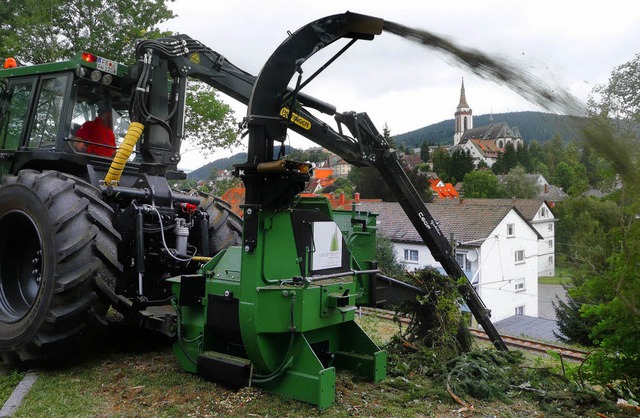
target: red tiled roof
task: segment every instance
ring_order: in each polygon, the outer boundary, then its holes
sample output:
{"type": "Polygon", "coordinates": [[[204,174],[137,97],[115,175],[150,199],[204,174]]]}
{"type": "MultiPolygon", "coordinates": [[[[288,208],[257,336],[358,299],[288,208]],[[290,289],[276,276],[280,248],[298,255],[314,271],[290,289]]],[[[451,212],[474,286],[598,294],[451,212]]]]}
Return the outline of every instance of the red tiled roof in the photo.
{"type": "Polygon", "coordinates": [[[245,196],[245,188],[242,186],[236,187],[230,189],[221,196],[221,199],[228,203],[231,207],[233,212],[242,218],[244,212],[240,206],[244,204],[245,196]]]}
{"type": "Polygon", "coordinates": [[[455,198],[459,197],[458,191],[455,188],[451,183],[444,183],[438,179],[428,179],[432,190],[437,194],[438,198],[444,199],[445,198],[455,198]]]}
{"type": "Polygon", "coordinates": [[[316,178],[321,179],[325,179],[333,174],[333,169],[326,167],[317,167],[313,169],[313,177],[316,178]]]}
{"type": "Polygon", "coordinates": [[[475,139],[469,139],[478,149],[484,156],[497,157],[498,154],[504,151],[504,149],[498,147],[493,140],[483,139],[475,139]]]}

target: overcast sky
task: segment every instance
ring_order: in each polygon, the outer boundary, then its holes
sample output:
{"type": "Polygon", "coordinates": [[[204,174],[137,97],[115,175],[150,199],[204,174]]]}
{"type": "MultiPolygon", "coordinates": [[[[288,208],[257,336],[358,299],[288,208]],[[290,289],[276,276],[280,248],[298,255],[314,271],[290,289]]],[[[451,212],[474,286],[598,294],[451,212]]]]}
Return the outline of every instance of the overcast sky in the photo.
{"type": "MultiPolygon", "coordinates": [[[[430,31],[466,48],[473,48],[490,55],[511,62],[547,82],[562,86],[580,100],[586,100],[594,85],[605,83],[614,67],[629,61],[640,51],[640,18],[635,1],[610,0],[606,2],[530,1],[422,1],[418,0],[356,1],[267,1],[177,0],[169,5],[179,17],[163,24],[164,29],[189,35],[222,54],[231,62],[256,75],[268,57],[287,36],[287,31],[293,32],[302,26],[321,17],[348,11],[370,15],[411,27],[430,31]]],[[[307,88],[306,92],[333,104],[341,111],[366,111],[379,129],[386,123],[394,136],[453,117],[459,98],[461,81],[464,77],[467,100],[475,115],[543,109],[526,101],[507,87],[476,76],[469,70],[456,65],[444,54],[430,50],[385,32],[373,41],[360,41],[307,88]]],[[[181,167],[193,169],[230,153],[222,150],[204,160],[195,150],[184,154],[181,167]]],[[[229,98],[225,98],[233,107],[239,120],[246,115],[246,108],[229,98]]],[[[290,145],[306,147],[313,145],[293,137],[290,145]]],[[[308,76],[314,70],[303,68],[308,76]]]]}

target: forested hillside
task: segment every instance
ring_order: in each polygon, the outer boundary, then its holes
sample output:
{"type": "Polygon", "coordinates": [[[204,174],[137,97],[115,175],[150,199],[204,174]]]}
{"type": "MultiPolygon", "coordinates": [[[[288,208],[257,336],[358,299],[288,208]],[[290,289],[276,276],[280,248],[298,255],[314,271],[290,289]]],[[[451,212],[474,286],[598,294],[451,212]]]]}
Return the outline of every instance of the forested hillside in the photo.
{"type": "MultiPolygon", "coordinates": [[[[493,123],[505,122],[512,128],[517,127],[526,143],[530,143],[533,139],[543,143],[549,140],[558,133],[565,142],[579,138],[583,119],[574,117],[537,112],[513,112],[493,114],[493,123]]],[[[454,131],[454,120],[450,119],[409,132],[393,136],[396,146],[404,145],[408,147],[419,147],[425,141],[433,145],[442,144],[452,144],[454,131]]],[[[230,157],[216,160],[189,173],[188,177],[197,180],[201,180],[207,178],[213,168],[220,169],[229,169],[232,165],[246,161],[246,153],[239,153],[230,157]]],[[[473,116],[473,127],[479,127],[490,124],[491,115],[473,116]]],[[[287,153],[292,151],[288,148],[287,153]]],[[[280,149],[277,147],[276,152],[280,149]]]]}
{"type": "MultiPolygon", "coordinates": [[[[505,122],[512,128],[517,127],[525,141],[529,143],[533,140],[543,143],[549,140],[558,133],[566,141],[580,138],[581,124],[585,121],[581,118],[538,112],[522,112],[500,113],[496,114],[473,116],[473,127],[479,127],[489,125],[491,116],[494,123],[505,122]]],[[[452,144],[454,132],[454,119],[450,119],[409,132],[393,136],[396,146],[403,144],[408,147],[419,147],[425,141],[433,145],[442,144],[452,144]]]]}
{"type": "Polygon", "coordinates": [[[242,163],[246,161],[247,157],[247,152],[242,152],[233,155],[230,157],[218,159],[188,173],[188,177],[197,180],[201,180],[206,179],[214,168],[220,170],[228,169],[235,164],[242,163]]]}

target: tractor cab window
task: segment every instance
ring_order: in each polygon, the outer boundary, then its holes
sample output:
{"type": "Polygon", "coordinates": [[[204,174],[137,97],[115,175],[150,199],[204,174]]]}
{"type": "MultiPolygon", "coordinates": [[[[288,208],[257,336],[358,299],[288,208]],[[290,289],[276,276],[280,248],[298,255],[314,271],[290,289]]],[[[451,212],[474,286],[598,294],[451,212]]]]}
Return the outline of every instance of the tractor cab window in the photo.
{"type": "Polygon", "coordinates": [[[3,92],[2,102],[0,108],[0,149],[7,150],[17,150],[20,144],[28,114],[35,78],[30,78],[17,81],[12,83],[7,90],[3,92]]]}
{"type": "Polygon", "coordinates": [[[41,91],[38,100],[34,122],[28,144],[28,148],[37,148],[54,147],[59,130],[62,111],[67,86],[68,76],[66,73],[55,77],[43,79],[41,91]]]}
{"type": "Polygon", "coordinates": [[[126,98],[95,85],[87,84],[80,84],[77,90],[72,113],[70,132],[70,139],[76,151],[109,157],[113,156],[117,148],[122,142],[129,124],[128,105],[126,98]]]}

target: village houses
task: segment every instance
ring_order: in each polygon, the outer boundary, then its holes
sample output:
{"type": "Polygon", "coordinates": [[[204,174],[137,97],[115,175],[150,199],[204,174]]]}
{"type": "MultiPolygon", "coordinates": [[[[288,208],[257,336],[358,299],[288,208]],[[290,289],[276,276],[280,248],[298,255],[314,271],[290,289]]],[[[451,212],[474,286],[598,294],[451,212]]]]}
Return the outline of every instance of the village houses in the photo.
{"type": "Polygon", "coordinates": [[[538,240],[538,277],[553,277],[555,274],[555,224],[557,220],[552,212],[548,202],[541,199],[446,199],[442,200],[438,199],[435,203],[443,205],[458,205],[462,204],[471,205],[479,205],[491,207],[504,206],[511,207],[515,207],[538,233],[540,236],[538,240]]]}
{"type": "MultiPolygon", "coordinates": [[[[428,203],[427,208],[439,225],[445,237],[449,238],[455,248],[457,260],[479,295],[492,314],[492,321],[499,321],[515,315],[538,316],[538,263],[539,241],[543,238],[540,234],[515,206],[501,205],[494,206],[486,205],[441,203],[428,203]]],[[[430,267],[441,268],[430,252],[398,203],[394,202],[367,202],[360,205],[359,210],[378,213],[379,234],[392,242],[398,260],[404,263],[408,270],[430,267]]]]}

